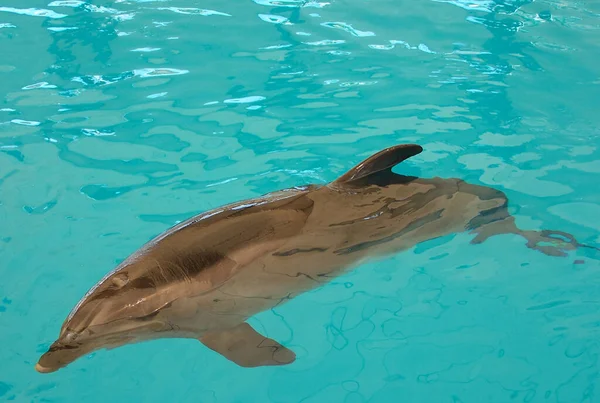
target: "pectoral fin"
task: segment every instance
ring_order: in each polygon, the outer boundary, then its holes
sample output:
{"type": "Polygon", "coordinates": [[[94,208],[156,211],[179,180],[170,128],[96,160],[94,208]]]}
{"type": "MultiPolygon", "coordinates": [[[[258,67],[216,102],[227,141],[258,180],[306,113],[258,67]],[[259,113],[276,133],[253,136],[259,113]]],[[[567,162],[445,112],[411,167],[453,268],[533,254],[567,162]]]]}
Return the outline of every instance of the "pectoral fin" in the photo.
{"type": "Polygon", "coordinates": [[[200,340],[204,345],[228,359],[243,367],[251,367],[281,365],[292,363],[295,359],[295,353],[277,342],[258,333],[248,323],[243,323],[233,328],[223,331],[206,333],[200,340]]]}

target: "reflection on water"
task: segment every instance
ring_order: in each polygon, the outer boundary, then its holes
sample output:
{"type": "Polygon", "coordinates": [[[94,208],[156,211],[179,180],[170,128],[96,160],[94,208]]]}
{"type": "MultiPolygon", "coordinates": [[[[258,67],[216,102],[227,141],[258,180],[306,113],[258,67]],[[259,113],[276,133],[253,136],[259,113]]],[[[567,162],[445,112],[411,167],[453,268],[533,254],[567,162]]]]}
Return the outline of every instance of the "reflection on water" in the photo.
{"type": "Polygon", "coordinates": [[[195,213],[285,187],[330,181],[345,172],[350,164],[392,144],[418,142],[426,150],[400,169],[406,174],[460,178],[506,192],[519,227],[562,229],[586,244],[600,244],[598,213],[599,82],[596,58],[600,10],[593,2],[458,0],[350,2],[291,0],[257,0],[241,3],[126,0],[120,1],[11,1],[0,6],[0,194],[1,252],[0,318],[6,347],[0,355],[10,372],[0,370],[0,398],[20,400],[124,400],[233,401],[390,401],[390,395],[409,401],[498,401],[592,401],[596,372],[598,258],[592,251],[579,251],[565,259],[539,257],[510,236],[476,247],[459,235],[432,240],[382,262],[365,265],[348,276],[252,319],[254,328],[296,351],[298,361],[287,369],[243,372],[218,361],[203,347],[178,341],[137,346],[127,351],[102,353],[51,379],[37,377],[32,366],[71,307],[87,289],[111,267],[157,233],[195,213]],[[109,392],[99,387],[100,377],[114,386],[109,392]]]}

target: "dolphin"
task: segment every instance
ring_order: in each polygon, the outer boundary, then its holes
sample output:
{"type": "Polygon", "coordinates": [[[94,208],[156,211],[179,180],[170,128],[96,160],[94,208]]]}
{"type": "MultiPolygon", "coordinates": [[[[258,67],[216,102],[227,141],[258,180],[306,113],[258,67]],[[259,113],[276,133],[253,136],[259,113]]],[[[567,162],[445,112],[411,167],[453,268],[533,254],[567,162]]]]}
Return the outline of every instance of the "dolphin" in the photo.
{"type": "Polygon", "coordinates": [[[507,209],[508,201],[503,192],[487,187],[467,183],[459,179],[421,178],[394,173],[391,169],[403,161],[422,152],[422,147],[415,144],[401,144],[382,150],[363,161],[336,180],[325,185],[309,185],[290,188],[228,205],[200,214],[174,226],[141,247],[92,287],[72,310],[64,322],[57,339],[40,358],[34,368],[41,373],[54,372],[93,351],[161,338],[193,338],[241,367],[252,367],[290,364],[296,359],[295,353],[278,342],[260,334],[246,322],[253,315],[288,301],[301,293],[320,286],[336,276],[368,259],[396,253],[428,240],[454,233],[467,231],[473,234],[472,243],[479,243],[496,234],[515,234],[523,237],[528,247],[553,256],[562,256],[579,245],[572,235],[558,231],[528,231],[519,229],[507,209]]]}

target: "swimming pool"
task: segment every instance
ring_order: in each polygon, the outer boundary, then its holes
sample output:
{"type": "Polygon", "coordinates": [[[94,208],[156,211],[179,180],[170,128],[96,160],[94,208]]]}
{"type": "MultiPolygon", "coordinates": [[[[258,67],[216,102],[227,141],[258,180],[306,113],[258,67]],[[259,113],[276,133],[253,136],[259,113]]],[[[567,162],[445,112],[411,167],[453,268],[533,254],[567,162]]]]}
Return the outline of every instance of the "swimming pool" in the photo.
{"type": "Polygon", "coordinates": [[[582,244],[600,244],[599,135],[600,78],[597,65],[600,6],[571,1],[339,1],[259,0],[240,2],[164,0],[64,1],[4,0],[0,6],[0,223],[0,340],[0,400],[26,401],[363,402],[592,402],[597,400],[600,305],[599,252],[582,248],[564,257],[547,256],[527,247],[518,236],[501,235],[474,246],[467,232],[427,241],[405,252],[364,264],[325,285],[252,317],[251,326],[295,351],[297,361],[287,366],[242,369],[194,340],[166,339],[95,352],[54,373],[38,374],[33,365],[57,336],[64,318],[89,288],[137,248],[171,226],[195,214],[282,188],[333,181],[367,156],[398,143],[419,143],[425,150],[396,168],[398,172],[423,177],[456,178],[504,191],[520,228],[561,230],[573,234],[582,244]]]}

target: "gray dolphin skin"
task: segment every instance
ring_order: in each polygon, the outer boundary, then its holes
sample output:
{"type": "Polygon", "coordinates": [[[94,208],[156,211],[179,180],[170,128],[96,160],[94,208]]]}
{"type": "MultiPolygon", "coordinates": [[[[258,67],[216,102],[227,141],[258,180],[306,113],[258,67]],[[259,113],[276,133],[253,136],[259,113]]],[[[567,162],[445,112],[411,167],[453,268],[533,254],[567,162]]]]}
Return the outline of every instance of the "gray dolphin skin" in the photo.
{"type": "Polygon", "coordinates": [[[218,208],[198,215],[169,229],[136,251],[94,286],[73,309],[64,322],[57,339],[34,367],[40,373],[53,372],[96,350],[162,338],[193,338],[239,366],[250,367],[289,364],[296,359],[295,353],[279,343],[256,332],[246,321],[253,315],[288,301],[301,293],[320,286],[334,277],[372,257],[388,255],[409,249],[424,241],[454,233],[467,231],[473,234],[472,243],[479,243],[496,234],[515,234],[523,237],[526,246],[549,255],[564,256],[579,245],[571,235],[557,231],[526,231],[518,229],[507,209],[507,198],[501,191],[452,179],[410,177],[391,172],[394,166],[422,151],[422,147],[414,144],[404,144],[387,148],[368,158],[331,183],[291,188],[218,208]]]}

